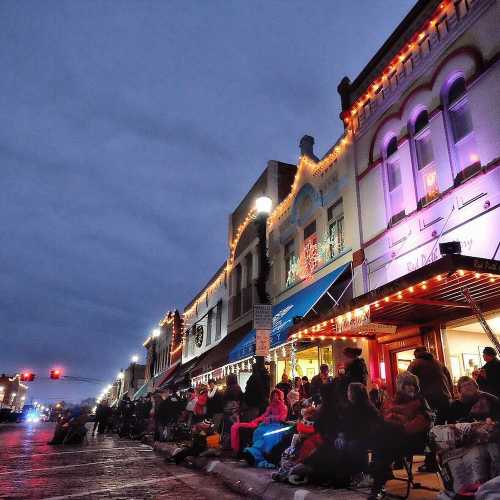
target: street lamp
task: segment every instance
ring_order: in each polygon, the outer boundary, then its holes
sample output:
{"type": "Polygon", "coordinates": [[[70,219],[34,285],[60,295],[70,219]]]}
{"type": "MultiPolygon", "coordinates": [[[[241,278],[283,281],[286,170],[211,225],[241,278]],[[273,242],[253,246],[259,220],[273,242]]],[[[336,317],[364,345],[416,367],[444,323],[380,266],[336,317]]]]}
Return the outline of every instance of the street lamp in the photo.
{"type": "Polygon", "coordinates": [[[162,331],[158,328],[156,328],[152,330],[152,337],[155,338],[159,337],[161,332],[162,331]]]}
{"type": "Polygon", "coordinates": [[[137,355],[133,355],[131,358],[131,362],[135,364],[136,363],[138,362],[139,358],[137,355]]]}
{"type": "MultiPolygon", "coordinates": [[[[256,224],[258,239],[259,272],[256,285],[259,305],[269,305],[271,301],[266,289],[266,285],[269,275],[270,268],[267,249],[267,220],[272,208],[272,199],[264,195],[256,199],[255,206],[257,215],[256,220],[256,224]]],[[[263,356],[256,356],[256,363],[262,378],[269,375],[265,369],[263,356]]]]}

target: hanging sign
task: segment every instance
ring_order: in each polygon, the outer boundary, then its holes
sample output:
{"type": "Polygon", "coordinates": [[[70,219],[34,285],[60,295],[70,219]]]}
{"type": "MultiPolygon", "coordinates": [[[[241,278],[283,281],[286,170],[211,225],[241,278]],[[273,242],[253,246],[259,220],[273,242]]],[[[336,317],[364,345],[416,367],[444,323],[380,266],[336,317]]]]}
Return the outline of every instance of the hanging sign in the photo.
{"type": "Polygon", "coordinates": [[[392,325],[376,323],[370,323],[359,326],[358,331],[364,333],[372,333],[379,334],[377,333],[390,334],[394,334],[397,329],[397,325],[392,325]]]}
{"type": "Polygon", "coordinates": [[[353,331],[358,330],[359,332],[362,328],[370,323],[370,309],[361,308],[356,310],[353,312],[349,312],[336,318],[336,331],[340,333],[341,332],[353,331]]]}
{"type": "Polygon", "coordinates": [[[269,356],[270,348],[270,330],[266,329],[264,330],[256,329],[256,339],[255,356],[262,356],[266,357],[269,356]]]}
{"type": "Polygon", "coordinates": [[[272,330],[273,322],[272,309],[272,305],[254,305],[253,312],[253,316],[254,328],[257,330],[272,330]]]}

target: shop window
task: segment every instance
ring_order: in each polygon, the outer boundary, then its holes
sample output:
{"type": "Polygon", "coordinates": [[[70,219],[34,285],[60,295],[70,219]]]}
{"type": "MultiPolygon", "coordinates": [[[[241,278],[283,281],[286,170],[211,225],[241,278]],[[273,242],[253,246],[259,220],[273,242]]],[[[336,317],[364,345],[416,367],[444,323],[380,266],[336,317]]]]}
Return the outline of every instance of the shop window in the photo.
{"type": "Polygon", "coordinates": [[[294,240],[290,240],[289,242],[285,244],[284,249],[285,272],[285,277],[287,281],[290,275],[290,271],[292,267],[294,258],[295,256],[295,251],[294,240]]]}
{"type": "Polygon", "coordinates": [[[207,315],[207,319],[206,340],[206,345],[208,346],[211,344],[212,340],[212,331],[213,313],[213,309],[210,309],[207,315]]]}
{"type": "Polygon", "coordinates": [[[455,175],[455,179],[457,183],[468,178],[479,170],[480,166],[477,146],[464,77],[458,77],[451,85],[445,97],[445,104],[449,136],[451,137],[451,145],[455,175]]]}
{"type": "Polygon", "coordinates": [[[329,207],[327,212],[329,232],[330,248],[330,258],[333,258],[344,251],[344,221],[343,202],[342,198],[329,207]]]}
{"type": "Polygon", "coordinates": [[[318,240],[316,230],[316,221],[314,221],[304,228],[304,243],[303,256],[301,256],[302,269],[306,277],[312,275],[318,266],[318,240]]]}
{"type": "Polygon", "coordinates": [[[398,148],[397,139],[394,135],[387,145],[383,154],[387,179],[388,197],[390,224],[393,224],[401,219],[405,216],[404,199],[399,155],[398,148]]]}
{"type": "Polygon", "coordinates": [[[429,123],[428,112],[423,109],[418,115],[414,123],[413,128],[412,148],[414,160],[416,164],[415,173],[419,206],[425,206],[436,198],[439,194],[437,166],[434,159],[433,145],[429,123]]]}
{"type": "Polygon", "coordinates": [[[223,307],[222,301],[217,302],[216,311],[216,326],[215,339],[217,340],[221,338],[222,326],[222,305],[223,307]]]}

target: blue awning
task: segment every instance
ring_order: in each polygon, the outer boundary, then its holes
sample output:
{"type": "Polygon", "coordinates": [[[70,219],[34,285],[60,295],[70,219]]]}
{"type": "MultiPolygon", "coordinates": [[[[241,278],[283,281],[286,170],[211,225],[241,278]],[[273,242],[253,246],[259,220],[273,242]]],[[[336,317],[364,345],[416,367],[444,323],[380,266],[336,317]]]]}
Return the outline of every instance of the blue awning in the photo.
{"type": "MultiPolygon", "coordinates": [[[[273,306],[273,325],[271,335],[271,347],[279,346],[287,340],[289,330],[293,324],[293,318],[297,316],[305,316],[321,298],[350,264],[345,264],[312,284],[273,306]]],[[[229,358],[229,362],[235,362],[243,358],[254,355],[255,349],[255,330],[251,330],[237,346],[230,351],[229,358]]]]}

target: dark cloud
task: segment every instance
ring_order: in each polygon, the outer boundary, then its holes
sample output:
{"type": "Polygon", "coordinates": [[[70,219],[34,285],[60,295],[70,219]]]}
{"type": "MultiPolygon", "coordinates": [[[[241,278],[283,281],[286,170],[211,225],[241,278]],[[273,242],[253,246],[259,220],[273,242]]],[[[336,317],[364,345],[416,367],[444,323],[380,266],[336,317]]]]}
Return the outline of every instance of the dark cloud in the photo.
{"type": "MultiPolygon", "coordinates": [[[[125,366],[132,353],[141,353],[143,339],[167,309],[185,305],[221,264],[226,254],[227,218],[270,159],[296,162],[299,137],[306,132],[316,136],[319,155],[331,145],[341,131],[336,85],[344,74],[354,76],[409,9],[413,1],[267,1],[173,1],[75,2],[3,1],[0,6],[0,208],[0,371],[15,372],[29,367],[43,377],[54,364],[62,364],[68,373],[110,381],[120,367],[125,366]]],[[[101,389],[88,385],[39,381],[31,387],[36,398],[80,399],[101,389]]]]}

